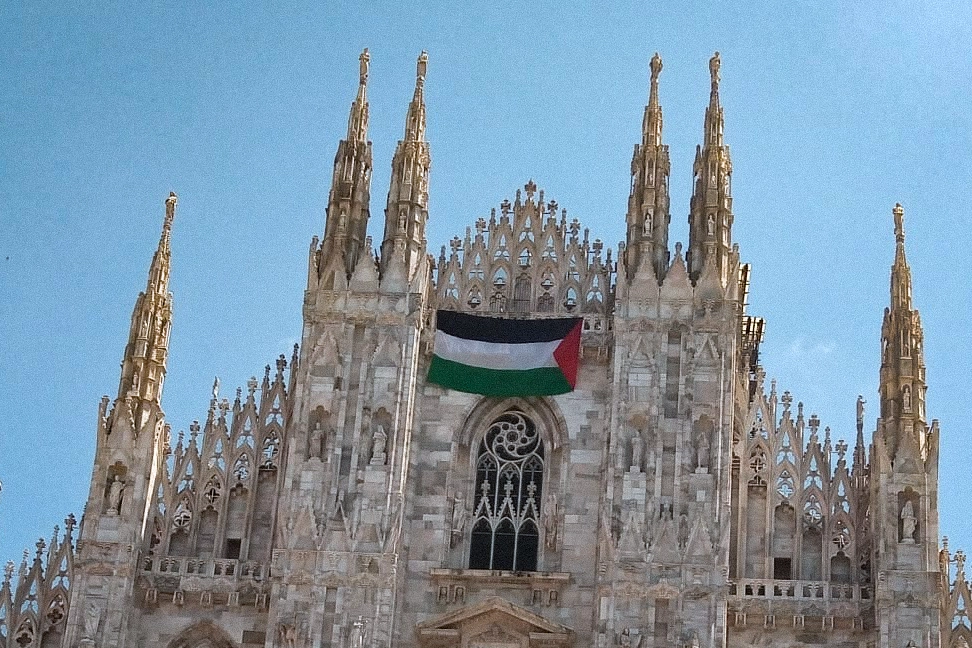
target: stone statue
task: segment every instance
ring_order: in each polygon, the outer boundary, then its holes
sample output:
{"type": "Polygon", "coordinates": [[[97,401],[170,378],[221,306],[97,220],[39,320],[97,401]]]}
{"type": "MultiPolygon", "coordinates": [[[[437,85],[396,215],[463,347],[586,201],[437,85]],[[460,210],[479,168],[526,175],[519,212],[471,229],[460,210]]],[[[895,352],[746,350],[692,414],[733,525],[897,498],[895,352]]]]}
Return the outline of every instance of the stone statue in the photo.
{"type": "Polygon", "coordinates": [[[316,421],[310,433],[309,447],[308,452],[308,458],[322,458],[323,431],[322,426],[320,421],[316,421]]]}
{"type": "Polygon", "coordinates": [[[917,518],[916,518],[913,504],[911,500],[907,500],[902,508],[900,515],[902,522],[902,542],[911,543],[915,541],[915,534],[917,527],[917,518]]]}
{"type": "Polygon", "coordinates": [[[707,234],[711,236],[715,234],[715,218],[713,214],[709,214],[707,218],[707,234]]]}
{"type": "Polygon", "coordinates": [[[365,629],[366,623],[362,616],[360,616],[353,622],[349,640],[349,644],[350,648],[363,648],[365,640],[365,629]]]}
{"type": "Polygon", "coordinates": [[[862,395],[859,395],[857,399],[856,409],[857,419],[857,424],[859,429],[863,429],[865,408],[864,407],[866,402],[862,395]]]}
{"type": "Polygon", "coordinates": [[[468,515],[464,499],[461,493],[457,491],[454,496],[452,516],[451,542],[450,546],[454,547],[458,544],[463,535],[468,515]]]}
{"type": "Polygon", "coordinates": [[[708,426],[700,424],[702,422],[697,422],[695,433],[695,440],[697,459],[697,468],[708,468],[710,446],[709,431],[708,426]]]}
{"type": "Polygon", "coordinates": [[[84,624],[84,638],[94,640],[96,637],[101,615],[100,611],[94,603],[89,603],[85,611],[84,624]]]}
{"type": "Polygon", "coordinates": [[[369,76],[370,58],[369,50],[365,48],[359,57],[359,83],[362,85],[366,84],[369,76]]]}
{"type": "Polygon", "coordinates": [[[281,624],[278,631],[279,633],[281,644],[287,648],[293,648],[296,644],[296,628],[294,624],[281,624]]]}
{"type": "Polygon", "coordinates": [[[387,435],[382,424],[376,424],[373,437],[372,452],[370,463],[373,465],[384,465],[386,460],[386,453],[387,435]]]}
{"type": "Polygon", "coordinates": [[[903,411],[906,412],[910,412],[912,408],[912,403],[911,390],[910,386],[906,385],[902,389],[903,411]]]}
{"type": "Polygon", "coordinates": [[[108,499],[108,513],[113,514],[119,514],[123,493],[125,486],[125,482],[121,480],[119,476],[115,475],[114,479],[109,486],[108,499]]]}
{"type": "Polygon", "coordinates": [[[636,430],[632,436],[631,441],[631,469],[636,472],[641,470],[643,465],[644,445],[640,432],[636,430]]]}
{"type": "Polygon", "coordinates": [[[719,52],[715,52],[710,60],[709,64],[711,79],[713,86],[717,85],[720,80],[720,74],[721,60],[719,52]]]}
{"type": "Polygon", "coordinates": [[[557,532],[559,517],[558,503],[556,494],[551,492],[547,496],[543,506],[544,510],[544,527],[545,543],[548,548],[555,549],[557,545],[557,532]]]}
{"type": "Polygon", "coordinates": [[[678,531],[678,541],[679,547],[684,549],[686,547],[689,537],[689,528],[687,515],[683,513],[679,516],[678,531]]]}

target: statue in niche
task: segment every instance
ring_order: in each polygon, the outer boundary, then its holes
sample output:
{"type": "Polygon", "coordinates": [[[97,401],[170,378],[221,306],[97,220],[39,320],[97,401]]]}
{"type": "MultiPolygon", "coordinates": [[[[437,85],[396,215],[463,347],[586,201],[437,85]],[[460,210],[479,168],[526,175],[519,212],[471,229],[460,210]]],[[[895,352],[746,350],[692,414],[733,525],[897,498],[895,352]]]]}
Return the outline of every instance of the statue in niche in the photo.
{"type": "Polygon", "coordinates": [[[322,452],[324,433],[322,425],[320,421],[315,421],[310,433],[308,453],[308,458],[322,458],[322,452]]]}
{"type": "Polygon", "coordinates": [[[709,214],[707,218],[707,235],[712,236],[715,234],[715,218],[714,214],[709,214]]]}
{"type": "Polygon", "coordinates": [[[468,517],[468,512],[461,492],[456,491],[453,500],[451,540],[450,546],[455,547],[460,541],[463,535],[468,517]]]}
{"type": "Polygon", "coordinates": [[[619,644],[624,648],[641,648],[643,636],[637,629],[628,628],[624,628],[621,632],[619,638],[619,644]]]}
{"type": "Polygon", "coordinates": [[[349,639],[349,644],[350,648],[363,648],[365,640],[365,629],[366,623],[363,617],[359,616],[353,623],[349,639]]]}
{"type": "Polygon", "coordinates": [[[679,516],[678,531],[678,542],[679,548],[683,549],[686,547],[689,537],[689,527],[687,515],[683,513],[679,516]]]}
{"type": "Polygon", "coordinates": [[[280,624],[278,631],[280,638],[281,644],[287,648],[293,648],[296,644],[297,635],[296,626],[293,624],[280,624]]]}
{"type": "Polygon", "coordinates": [[[653,211],[648,211],[645,217],[644,232],[645,236],[651,236],[653,232],[653,211]]]}
{"type": "Polygon", "coordinates": [[[631,463],[630,467],[632,472],[636,472],[641,471],[643,463],[644,449],[644,443],[640,431],[636,430],[633,434],[631,440],[631,463]]]}
{"type": "Polygon", "coordinates": [[[710,447],[710,437],[712,429],[711,421],[706,416],[702,416],[696,423],[694,427],[695,439],[697,468],[702,469],[708,468],[710,447]]]}
{"type": "Polygon", "coordinates": [[[371,465],[384,465],[386,461],[386,455],[387,435],[383,425],[378,423],[375,428],[372,445],[372,452],[370,461],[371,465]]]}
{"type": "Polygon", "coordinates": [[[907,413],[911,412],[912,408],[912,402],[911,389],[909,385],[905,385],[902,391],[903,411],[907,413]]]}
{"type": "Polygon", "coordinates": [[[99,624],[100,623],[101,613],[97,606],[93,603],[89,603],[85,611],[84,624],[84,637],[93,641],[96,637],[99,624]]]}
{"type": "Polygon", "coordinates": [[[557,532],[559,517],[559,513],[557,497],[555,493],[550,493],[547,496],[543,506],[544,510],[544,527],[545,543],[548,548],[552,549],[556,549],[557,545],[557,532]]]}
{"type": "Polygon", "coordinates": [[[917,529],[917,519],[912,501],[909,498],[905,503],[901,510],[900,517],[902,521],[902,542],[907,543],[915,543],[915,533],[917,529]]]}
{"type": "Polygon", "coordinates": [[[110,514],[119,514],[123,495],[125,487],[125,483],[118,475],[114,475],[114,480],[110,483],[107,497],[108,505],[107,512],[110,514]]]}

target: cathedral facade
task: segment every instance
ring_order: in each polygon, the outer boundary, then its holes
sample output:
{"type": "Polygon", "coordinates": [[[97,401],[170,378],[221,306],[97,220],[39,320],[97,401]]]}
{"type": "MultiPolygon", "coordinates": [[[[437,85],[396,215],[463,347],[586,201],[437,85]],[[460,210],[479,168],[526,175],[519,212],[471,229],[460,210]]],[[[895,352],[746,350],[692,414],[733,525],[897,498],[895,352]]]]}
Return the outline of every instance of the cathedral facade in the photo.
{"type": "Polygon", "coordinates": [[[101,399],[90,491],[80,524],[73,517],[17,569],[8,565],[0,592],[0,648],[456,647],[471,648],[581,647],[700,648],[814,644],[900,648],[967,648],[972,641],[963,554],[940,547],[938,521],[939,424],[926,418],[922,326],[912,297],[902,206],[892,209],[895,248],[889,304],[881,322],[880,399],[875,427],[866,431],[861,397],[852,448],[765,375],[758,356],[764,321],[745,311],[750,271],[733,240],[732,166],[723,131],[719,54],[710,60],[711,92],[694,164],[688,247],[669,246],[669,152],[663,141],[659,55],[651,60],[650,96],[632,163],[625,239],[612,253],[531,181],[430,256],[426,239],[431,155],[426,135],[426,54],[418,59],[415,90],[394,157],[380,245],[368,236],[372,164],[368,125],[368,52],[364,51],[346,138],[338,144],[323,236],[310,242],[301,344],[227,398],[215,387],[206,417],[173,439],[161,405],[173,306],[168,284],[177,196],[166,198],[164,224],[145,290],[136,300],[116,398],[101,399]],[[576,387],[563,395],[492,397],[451,390],[426,380],[440,310],[511,319],[581,318],[582,330],[576,387]]]}

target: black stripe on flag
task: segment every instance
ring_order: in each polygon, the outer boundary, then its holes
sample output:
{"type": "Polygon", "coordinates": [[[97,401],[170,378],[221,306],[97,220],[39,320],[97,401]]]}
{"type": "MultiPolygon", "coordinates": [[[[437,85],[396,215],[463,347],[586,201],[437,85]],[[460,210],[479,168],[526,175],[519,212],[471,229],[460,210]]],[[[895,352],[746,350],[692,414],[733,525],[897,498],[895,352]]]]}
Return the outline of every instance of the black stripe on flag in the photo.
{"type": "Polygon", "coordinates": [[[547,342],[563,339],[579,322],[581,318],[523,319],[509,319],[479,316],[443,310],[437,310],[437,329],[449,335],[463,339],[494,343],[524,343],[547,342]]]}

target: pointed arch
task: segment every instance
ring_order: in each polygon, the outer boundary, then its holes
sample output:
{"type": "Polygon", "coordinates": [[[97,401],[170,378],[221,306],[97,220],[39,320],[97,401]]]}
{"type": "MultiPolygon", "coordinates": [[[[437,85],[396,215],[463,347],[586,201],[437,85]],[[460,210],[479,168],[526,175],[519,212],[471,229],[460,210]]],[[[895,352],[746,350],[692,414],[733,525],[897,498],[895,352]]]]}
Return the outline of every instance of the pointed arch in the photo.
{"type": "Polygon", "coordinates": [[[203,621],[186,629],[168,644],[167,648],[237,648],[237,644],[231,640],[226,632],[210,621],[203,621]]]}

